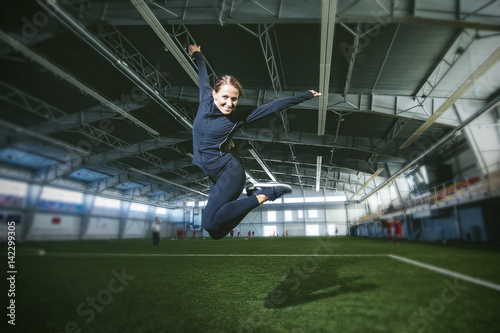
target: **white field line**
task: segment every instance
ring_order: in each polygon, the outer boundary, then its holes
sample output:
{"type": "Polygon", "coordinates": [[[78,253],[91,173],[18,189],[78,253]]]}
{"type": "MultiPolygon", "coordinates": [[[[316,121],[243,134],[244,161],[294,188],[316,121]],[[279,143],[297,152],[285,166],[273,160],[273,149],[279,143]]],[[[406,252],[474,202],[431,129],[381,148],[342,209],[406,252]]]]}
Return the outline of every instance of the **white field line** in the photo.
{"type": "Polygon", "coordinates": [[[389,253],[389,257],[403,262],[423,268],[459,279],[479,285],[485,287],[500,291],[500,285],[483,280],[466,275],[445,269],[413,260],[403,257],[390,254],[389,253]]]}
{"type": "MultiPolygon", "coordinates": [[[[31,255],[61,257],[388,257],[422,268],[446,275],[485,287],[499,291],[500,291],[500,285],[473,277],[449,270],[403,257],[391,254],[194,254],[169,254],[147,253],[140,254],[138,253],[48,253],[41,249],[32,249],[33,251],[31,255]]],[[[31,254],[23,254],[27,255],[31,254]]]]}
{"type": "Polygon", "coordinates": [[[41,256],[46,254],[46,252],[44,249],[34,248],[19,248],[18,246],[17,253],[19,255],[34,255],[41,256]]]}
{"type": "Polygon", "coordinates": [[[389,254],[168,254],[142,253],[144,254],[132,253],[127,254],[125,253],[46,253],[47,256],[68,257],[387,257],[389,254]]]}

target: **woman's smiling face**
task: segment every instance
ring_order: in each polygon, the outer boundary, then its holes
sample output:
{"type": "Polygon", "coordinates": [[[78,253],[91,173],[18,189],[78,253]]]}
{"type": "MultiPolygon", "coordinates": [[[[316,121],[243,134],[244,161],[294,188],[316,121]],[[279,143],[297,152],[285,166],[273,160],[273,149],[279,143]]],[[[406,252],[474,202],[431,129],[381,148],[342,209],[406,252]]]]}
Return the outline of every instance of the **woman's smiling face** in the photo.
{"type": "Polygon", "coordinates": [[[218,108],[223,114],[227,115],[231,113],[236,107],[238,103],[239,97],[239,90],[235,87],[231,85],[226,84],[222,85],[218,91],[213,90],[212,95],[213,93],[214,102],[218,108]]]}

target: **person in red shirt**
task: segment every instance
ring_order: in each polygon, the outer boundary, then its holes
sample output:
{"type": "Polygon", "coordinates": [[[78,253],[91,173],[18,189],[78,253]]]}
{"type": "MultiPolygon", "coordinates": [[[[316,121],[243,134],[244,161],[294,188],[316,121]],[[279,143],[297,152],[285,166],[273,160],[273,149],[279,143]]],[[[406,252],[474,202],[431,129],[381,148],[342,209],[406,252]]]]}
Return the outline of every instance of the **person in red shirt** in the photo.
{"type": "Polygon", "coordinates": [[[398,219],[396,219],[394,223],[395,229],[395,231],[396,237],[395,237],[397,242],[401,242],[402,238],[403,229],[402,228],[402,222],[398,219]]]}
{"type": "Polygon", "coordinates": [[[389,220],[386,221],[387,235],[389,240],[392,240],[393,238],[393,223],[389,220]]]}
{"type": "Polygon", "coordinates": [[[234,234],[234,230],[231,230],[230,233],[230,238],[233,238],[234,234]]]}
{"type": "Polygon", "coordinates": [[[249,239],[251,236],[251,231],[249,229],[248,234],[249,239]]]}

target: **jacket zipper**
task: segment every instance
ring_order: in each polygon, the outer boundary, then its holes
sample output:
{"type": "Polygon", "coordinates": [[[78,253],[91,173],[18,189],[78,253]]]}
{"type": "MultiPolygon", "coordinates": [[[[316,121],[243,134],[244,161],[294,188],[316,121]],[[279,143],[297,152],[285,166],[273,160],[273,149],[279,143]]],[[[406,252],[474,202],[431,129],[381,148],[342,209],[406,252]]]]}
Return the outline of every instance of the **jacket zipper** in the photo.
{"type": "Polygon", "coordinates": [[[219,144],[220,156],[223,156],[222,147],[222,146],[228,139],[230,135],[233,131],[237,125],[237,122],[232,128],[228,134],[223,141],[219,144]]]}

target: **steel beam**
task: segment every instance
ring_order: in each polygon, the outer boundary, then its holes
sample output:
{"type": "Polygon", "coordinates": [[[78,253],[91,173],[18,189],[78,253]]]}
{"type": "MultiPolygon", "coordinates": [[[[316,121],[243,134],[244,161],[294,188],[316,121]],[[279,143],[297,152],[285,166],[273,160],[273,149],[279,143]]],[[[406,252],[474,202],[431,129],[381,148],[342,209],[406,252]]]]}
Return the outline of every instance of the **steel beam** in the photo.
{"type": "Polygon", "coordinates": [[[66,81],[97,100],[104,105],[112,109],[125,118],[126,118],[153,135],[159,135],[159,133],[134,117],[130,115],[119,107],[71,75],[67,73],[23,45],[11,36],[6,34],[0,30],[0,39],[10,45],[16,50],[20,52],[25,56],[42,66],[53,73],[58,77],[66,81]]]}
{"type": "Polygon", "coordinates": [[[144,19],[150,26],[164,44],[179,63],[184,69],[188,75],[198,87],[199,83],[198,75],[194,68],[188,63],[185,49],[184,52],[176,45],[174,41],[166,31],[158,20],[155,15],[145,2],[144,0],[131,0],[132,3],[136,8],[144,19]]]}
{"type": "MultiPolygon", "coordinates": [[[[161,84],[161,81],[153,81],[153,86],[145,79],[152,79],[149,74],[144,77],[144,72],[137,73],[130,67],[126,60],[136,59],[129,55],[122,59],[123,54],[117,53],[114,49],[110,49],[88,31],[82,24],[78,22],[60,6],[53,0],[45,0],[47,1],[38,0],[38,2],[43,8],[51,13],[62,23],[110,62],[119,71],[139,87],[163,108],[173,116],[183,126],[188,129],[192,129],[192,122],[183,114],[172,106],[168,102],[160,93],[159,89],[166,89],[161,84]],[[154,82],[160,82],[158,87],[154,87],[154,82]]],[[[162,77],[161,73],[155,76],[159,79],[162,77]]],[[[123,36],[120,41],[126,40],[123,36]]],[[[133,121],[139,125],[138,120],[133,121]]],[[[157,135],[159,134],[153,130],[154,134],[157,135]]]]}
{"type": "Polygon", "coordinates": [[[454,67],[462,56],[469,50],[475,39],[475,36],[471,30],[463,30],[457,37],[451,46],[436,65],[434,69],[416,91],[414,95],[422,101],[431,96],[439,84],[454,67]]]}
{"type": "MultiPolygon", "coordinates": [[[[169,34],[176,43],[175,45],[178,47],[179,52],[183,53],[186,59],[190,61],[191,66],[198,69],[197,65],[193,58],[189,56],[187,51],[190,44],[198,45],[196,41],[189,31],[185,25],[172,25],[169,34]]],[[[217,76],[210,63],[205,58],[205,66],[206,64],[209,80],[214,86],[217,80],[217,76]]],[[[151,4],[155,4],[152,1],[151,4]]]]}
{"type": "Polygon", "coordinates": [[[337,6],[337,0],[322,0],[321,31],[320,58],[320,64],[319,71],[320,75],[319,80],[319,92],[323,94],[319,96],[318,121],[318,135],[324,135],[325,133],[326,120],[328,105],[330,75],[331,71],[331,63],[333,51],[333,44],[337,6]]]}
{"type": "Polygon", "coordinates": [[[301,145],[318,147],[318,146],[330,149],[350,149],[367,153],[378,154],[391,160],[398,161],[402,163],[406,161],[406,157],[384,153],[385,147],[379,145],[376,138],[366,137],[356,137],[356,144],[354,141],[354,136],[339,136],[336,138],[332,135],[325,135],[321,137],[310,133],[295,132],[291,135],[287,136],[283,133],[273,133],[272,137],[269,132],[256,128],[246,130],[244,135],[240,133],[233,138],[239,140],[248,140],[271,143],[277,143],[289,145],[301,145]]]}
{"type": "Polygon", "coordinates": [[[500,60],[500,46],[472,73],[436,111],[421,127],[416,130],[400,148],[401,149],[405,149],[408,147],[419,137],[445,112],[454,105],[464,93],[468,90],[491,68],[500,60]]]}
{"type": "MultiPolygon", "coordinates": [[[[93,188],[89,188],[88,184],[66,178],[58,178],[47,184],[40,180],[33,177],[34,172],[28,172],[19,168],[4,164],[0,169],[0,178],[3,178],[20,181],[28,184],[45,185],[49,185],[52,187],[68,190],[77,191],[84,193],[95,194],[95,190],[93,188]]],[[[171,208],[177,208],[178,206],[169,201],[170,199],[168,195],[165,195],[160,201],[158,198],[144,197],[137,197],[132,201],[147,204],[153,204],[160,207],[171,208]]],[[[131,201],[130,196],[121,191],[113,189],[109,189],[98,194],[101,196],[114,199],[131,201]]]]}
{"type": "Polygon", "coordinates": [[[16,88],[4,82],[0,81],[0,99],[5,101],[12,105],[28,111],[37,115],[41,117],[53,120],[61,119],[67,116],[66,113],[44,102],[39,99],[16,88]]]}
{"type": "Polygon", "coordinates": [[[149,180],[151,180],[158,183],[162,183],[181,189],[185,191],[191,192],[207,197],[209,196],[207,194],[188,187],[176,183],[147,173],[143,172],[142,171],[137,169],[131,168],[130,171],[131,172],[141,176],[143,178],[149,180]]]}
{"type": "MultiPolygon", "coordinates": [[[[338,23],[356,23],[379,24],[401,23],[408,24],[421,24],[485,30],[500,31],[500,25],[497,19],[500,15],[500,9],[495,5],[496,1],[480,2],[474,1],[461,3],[461,6],[456,6],[456,0],[440,0],[440,7],[438,11],[431,3],[411,0],[366,1],[352,0],[345,0],[340,2],[336,19],[338,23]]],[[[321,20],[321,3],[317,1],[291,0],[281,0],[276,10],[270,9],[268,4],[261,1],[224,0],[200,2],[190,0],[167,1],[160,5],[155,2],[151,3],[156,7],[152,10],[159,22],[164,25],[174,24],[197,25],[205,25],[256,24],[264,22],[271,24],[318,24],[321,20]]],[[[144,20],[138,19],[135,10],[128,2],[96,2],[87,7],[67,6],[74,7],[87,24],[93,24],[97,22],[106,21],[114,25],[145,25],[144,20]]]]}
{"type": "MultiPolygon", "coordinates": [[[[446,101],[447,97],[438,97],[428,98],[422,102],[411,96],[401,96],[374,94],[349,94],[345,97],[342,93],[329,93],[328,98],[329,104],[328,109],[336,112],[371,113],[393,117],[411,119],[425,121],[446,101]]],[[[239,102],[239,106],[256,106],[268,103],[274,100],[274,90],[268,90],[246,89],[244,93],[246,97],[239,102]]],[[[185,86],[174,86],[169,89],[168,94],[169,98],[195,103],[198,102],[198,89],[193,87],[185,86]]],[[[446,113],[434,123],[445,126],[454,127],[459,125],[459,121],[455,114],[450,113],[446,113]]],[[[297,109],[318,110],[318,97],[304,102],[296,106],[291,107],[290,109],[297,109]]],[[[289,97],[297,95],[297,91],[281,91],[280,98],[289,97]]],[[[478,101],[484,103],[483,99],[478,101]]],[[[467,101],[467,99],[461,99],[467,101]]]]}
{"type": "MultiPolygon", "coordinates": [[[[90,108],[66,115],[55,119],[42,122],[39,124],[29,127],[28,129],[39,134],[46,135],[58,132],[65,131],[87,124],[98,122],[117,115],[117,113],[110,108],[104,108],[101,104],[90,108]]],[[[145,105],[133,103],[135,104],[124,104],[120,106],[125,112],[129,112],[143,108],[145,105]]]]}
{"type": "Polygon", "coordinates": [[[94,165],[103,164],[109,161],[116,159],[135,155],[142,151],[165,147],[169,145],[190,140],[191,136],[186,135],[184,138],[180,135],[172,138],[165,137],[158,140],[152,140],[138,143],[126,146],[115,147],[115,149],[104,153],[94,154],[85,158],[78,156],[64,163],[39,170],[38,177],[46,182],[50,182],[56,178],[65,176],[87,165],[94,165]]]}
{"type": "Polygon", "coordinates": [[[443,137],[431,147],[409,163],[407,164],[397,172],[390,177],[372,191],[357,201],[357,202],[361,202],[365,200],[373,194],[381,189],[386,186],[396,178],[417,164],[421,160],[438,149],[443,145],[454,138],[458,133],[472,122],[483,114],[497,107],[500,103],[500,95],[498,95],[488,103],[488,104],[477,111],[471,116],[458,126],[443,137]]]}
{"type": "Polygon", "coordinates": [[[255,149],[249,149],[250,154],[252,155],[262,168],[272,181],[277,181],[271,170],[268,167],[262,160],[258,154],[256,153],[255,149]]]}

